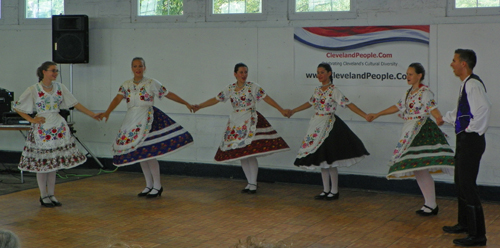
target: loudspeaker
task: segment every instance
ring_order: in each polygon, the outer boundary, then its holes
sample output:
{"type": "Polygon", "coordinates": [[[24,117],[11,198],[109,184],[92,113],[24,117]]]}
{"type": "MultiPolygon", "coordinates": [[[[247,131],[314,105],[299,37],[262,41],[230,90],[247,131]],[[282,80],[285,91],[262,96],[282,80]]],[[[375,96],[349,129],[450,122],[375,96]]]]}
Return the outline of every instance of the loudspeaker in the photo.
{"type": "Polygon", "coordinates": [[[52,60],[57,63],[65,63],[69,64],[78,63],[89,63],[89,58],[88,15],[54,15],[52,18],[52,60]]]}

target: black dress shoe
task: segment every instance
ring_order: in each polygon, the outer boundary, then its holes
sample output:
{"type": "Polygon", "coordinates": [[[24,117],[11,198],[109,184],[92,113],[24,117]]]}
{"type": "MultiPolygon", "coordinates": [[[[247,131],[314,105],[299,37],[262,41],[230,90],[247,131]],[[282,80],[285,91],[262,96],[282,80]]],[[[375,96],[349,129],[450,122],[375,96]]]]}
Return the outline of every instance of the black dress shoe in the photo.
{"type": "Polygon", "coordinates": [[[143,197],[147,195],[148,195],[149,192],[151,192],[152,188],[147,187],[144,189],[148,189],[148,191],[146,192],[141,192],[137,195],[140,197],[143,197]]]}
{"type": "Polygon", "coordinates": [[[250,184],[246,184],[248,185],[242,190],[241,189],[241,193],[248,193],[250,189],[249,190],[250,184]]]}
{"type": "Polygon", "coordinates": [[[318,195],[314,196],[314,199],[321,200],[325,199],[327,197],[328,193],[329,192],[323,192],[318,195]]]}
{"type": "Polygon", "coordinates": [[[161,196],[161,195],[163,191],[163,187],[162,186],[159,190],[154,188],[153,189],[157,190],[157,193],[156,194],[152,194],[150,193],[146,195],[146,198],[153,198],[161,196]]]}
{"type": "Polygon", "coordinates": [[[331,191],[324,199],[328,201],[335,200],[339,199],[339,193],[333,194],[331,191]]]}
{"type": "Polygon", "coordinates": [[[466,233],[468,232],[467,228],[460,225],[461,224],[457,224],[453,226],[445,226],[441,229],[445,232],[448,233],[455,233],[453,234],[462,233],[466,233]]]}
{"type": "Polygon", "coordinates": [[[247,193],[250,194],[256,194],[257,190],[256,192],[257,187],[258,186],[254,184],[250,184],[251,186],[255,186],[255,188],[256,189],[252,190],[249,188],[247,193]]]}
{"type": "Polygon", "coordinates": [[[455,245],[462,246],[485,246],[487,241],[486,237],[484,236],[480,237],[476,237],[472,236],[469,235],[468,237],[461,239],[454,239],[453,242],[455,245]]]}
{"type": "Polygon", "coordinates": [[[54,206],[62,206],[62,203],[58,202],[60,201],[54,200],[51,198],[55,196],[51,195],[47,197],[50,199],[54,206]]]}
{"type": "Polygon", "coordinates": [[[42,206],[47,207],[55,207],[55,206],[52,202],[48,203],[46,203],[42,200],[50,197],[47,196],[45,197],[40,197],[40,202],[42,206]]]}
{"type": "Polygon", "coordinates": [[[416,215],[417,214],[421,216],[426,216],[437,215],[439,210],[439,208],[437,205],[434,209],[429,207],[430,206],[424,205],[422,206],[424,207],[431,210],[431,212],[425,212],[425,211],[421,209],[416,211],[416,215]]]}

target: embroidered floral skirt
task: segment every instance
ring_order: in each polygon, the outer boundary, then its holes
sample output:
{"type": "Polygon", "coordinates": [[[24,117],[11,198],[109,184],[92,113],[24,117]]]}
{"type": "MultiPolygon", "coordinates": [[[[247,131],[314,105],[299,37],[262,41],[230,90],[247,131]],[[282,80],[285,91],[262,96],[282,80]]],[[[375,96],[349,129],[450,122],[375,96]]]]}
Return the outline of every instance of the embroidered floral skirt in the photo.
{"type": "Polygon", "coordinates": [[[258,112],[257,113],[258,117],[257,118],[256,132],[255,137],[251,143],[245,147],[223,151],[219,148],[215,156],[214,160],[221,162],[227,162],[246,158],[256,156],[262,156],[267,155],[278,152],[286,151],[290,149],[286,142],[282,139],[272,127],[268,121],[258,112]]]}
{"type": "MultiPolygon", "coordinates": [[[[58,139],[58,147],[51,147],[46,144],[41,145],[36,142],[34,125],[33,124],[30,130],[27,134],[26,144],[21,156],[18,168],[23,171],[39,173],[46,173],[56,171],[62,169],[69,169],[85,163],[88,158],[80,152],[77,148],[73,137],[64,137],[67,135],[71,135],[68,127],[66,123],[62,123],[62,128],[55,128],[47,131],[54,134],[50,138],[48,134],[46,140],[47,143],[54,139],[58,139]],[[63,140],[67,140],[62,144],[59,142],[63,140]]],[[[42,132],[39,128],[37,132],[42,132]]]]}
{"type": "Polygon", "coordinates": [[[193,143],[193,139],[190,133],[186,131],[183,127],[179,125],[160,110],[154,106],[154,118],[151,129],[145,139],[140,146],[128,153],[113,156],[113,164],[119,167],[133,164],[139,162],[163,156],[169,153],[177,151],[192,144],[193,143]]]}
{"type": "Polygon", "coordinates": [[[335,115],[336,120],[333,127],[328,136],[315,152],[299,159],[295,160],[294,165],[309,169],[335,167],[343,167],[350,166],[360,161],[369,154],[362,142],[339,117],[335,115]]]}
{"type": "MultiPolygon", "coordinates": [[[[452,174],[453,172],[455,163],[454,158],[454,153],[447,141],[444,134],[434,121],[429,118],[425,120],[415,121],[408,131],[403,130],[403,136],[400,142],[406,142],[410,145],[401,152],[394,156],[398,157],[391,162],[387,179],[402,179],[414,177],[414,171],[423,170],[428,170],[431,174],[442,173],[452,174]],[[407,133],[409,133],[409,137],[405,137],[407,133]]],[[[400,145],[399,143],[396,152],[400,145]]]]}

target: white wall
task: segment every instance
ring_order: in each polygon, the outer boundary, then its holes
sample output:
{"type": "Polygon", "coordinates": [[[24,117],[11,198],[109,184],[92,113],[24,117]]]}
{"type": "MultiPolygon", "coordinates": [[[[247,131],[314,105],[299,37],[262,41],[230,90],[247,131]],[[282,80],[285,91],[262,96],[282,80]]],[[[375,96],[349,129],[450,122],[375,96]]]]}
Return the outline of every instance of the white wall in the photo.
{"type": "MultiPolygon", "coordinates": [[[[214,96],[226,85],[234,81],[231,68],[238,62],[245,62],[249,67],[249,80],[259,83],[278,103],[287,108],[295,107],[308,100],[314,87],[294,83],[294,59],[293,48],[293,27],[313,26],[415,25],[420,24],[431,25],[430,59],[427,77],[443,112],[451,110],[456,102],[459,81],[453,74],[449,66],[455,48],[473,48],[478,54],[479,60],[475,72],[484,79],[493,104],[492,125],[487,134],[487,151],[483,157],[478,184],[500,186],[500,172],[496,168],[500,155],[496,152],[500,145],[499,98],[494,97],[500,90],[497,84],[499,53],[497,47],[500,37],[498,16],[468,17],[446,17],[446,0],[376,0],[357,0],[357,18],[341,20],[317,20],[291,21],[287,19],[287,0],[269,0],[267,21],[205,22],[205,0],[185,0],[186,21],[175,23],[137,23],[130,20],[131,0],[66,0],[66,14],[87,14],[90,20],[90,64],[73,64],[74,94],[83,105],[97,112],[105,110],[122,82],[132,76],[129,68],[131,57],[141,56],[146,59],[148,76],[158,79],[169,89],[192,103],[198,103],[214,96]]],[[[36,83],[35,70],[43,61],[51,60],[51,25],[27,23],[19,19],[19,0],[3,0],[0,27],[1,88],[14,91],[17,98],[30,85],[36,83]]],[[[191,115],[184,106],[164,99],[155,103],[194,135],[195,145],[162,159],[202,163],[213,163],[213,157],[221,138],[231,108],[229,103],[217,105],[191,115]]],[[[340,109],[337,113],[364,142],[371,156],[353,167],[341,169],[341,173],[378,176],[384,177],[388,169],[386,164],[398,139],[402,123],[394,116],[384,117],[369,125],[347,110],[340,109]]],[[[257,106],[292,148],[291,151],[258,159],[261,167],[294,170],[293,161],[313,110],[303,111],[290,119],[281,118],[275,109],[264,103],[257,106]]],[[[99,123],[78,112],[74,115],[76,134],[98,157],[111,157],[111,144],[126,110],[124,103],[120,105],[107,123],[99,123]]],[[[342,91],[355,102],[364,102],[358,106],[367,112],[375,112],[394,104],[401,94],[384,96],[384,88],[342,87],[342,91]],[[366,104],[366,99],[370,99],[372,104],[366,104]]],[[[0,150],[21,151],[24,143],[22,136],[16,132],[1,131],[0,136],[0,150]]],[[[60,65],[62,82],[69,85],[69,65],[60,65]]],[[[450,143],[454,145],[453,127],[447,126],[442,129],[450,136],[450,143]]],[[[436,180],[450,182],[454,180],[449,176],[439,176],[436,180]]]]}

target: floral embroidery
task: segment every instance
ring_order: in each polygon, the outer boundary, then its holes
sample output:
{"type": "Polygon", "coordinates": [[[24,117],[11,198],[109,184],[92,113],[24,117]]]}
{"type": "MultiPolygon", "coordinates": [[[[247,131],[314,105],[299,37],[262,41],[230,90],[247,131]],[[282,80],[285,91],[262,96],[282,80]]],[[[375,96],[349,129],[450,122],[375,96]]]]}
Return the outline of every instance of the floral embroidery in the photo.
{"type": "Polygon", "coordinates": [[[38,129],[38,134],[42,142],[47,142],[51,140],[56,140],[64,138],[67,132],[66,127],[63,125],[59,126],[61,127],[55,127],[48,129],[38,129]]]}
{"type": "Polygon", "coordinates": [[[145,101],[152,102],[154,100],[154,96],[149,94],[146,90],[144,86],[140,88],[139,92],[140,100],[145,101]]]}
{"type": "Polygon", "coordinates": [[[135,128],[129,131],[125,130],[120,130],[117,136],[116,143],[118,145],[126,145],[132,142],[139,137],[138,136],[138,135],[141,130],[142,126],[142,124],[140,123],[138,124],[137,124],[135,128]]]}
{"type": "Polygon", "coordinates": [[[421,87],[420,90],[413,94],[408,94],[405,99],[400,99],[397,104],[397,107],[402,110],[404,110],[402,117],[406,120],[420,119],[424,118],[429,115],[431,110],[435,108],[437,105],[436,101],[432,97],[432,93],[425,87],[421,87]],[[430,95],[431,99],[424,97],[430,95]]]}
{"type": "Polygon", "coordinates": [[[301,147],[302,148],[304,149],[314,144],[314,142],[317,138],[319,133],[321,132],[321,128],[317,127],[312,134],[310,134],[306,135],[306,136],[302,142],[301,147]]]}

